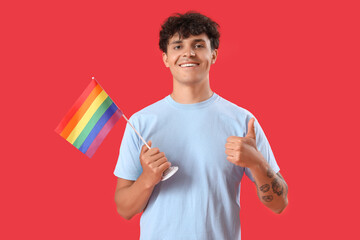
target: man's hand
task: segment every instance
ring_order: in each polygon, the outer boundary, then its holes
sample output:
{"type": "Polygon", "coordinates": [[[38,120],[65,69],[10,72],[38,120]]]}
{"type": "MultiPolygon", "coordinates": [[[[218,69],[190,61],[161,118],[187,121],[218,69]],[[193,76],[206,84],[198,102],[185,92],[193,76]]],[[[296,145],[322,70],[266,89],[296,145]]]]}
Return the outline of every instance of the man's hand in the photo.
{"type": "Polygon", "coordinates": [[[258,195],[263,204],[276,213],[281,213],[286,207],[288,202],[287,197],[287,185],[285,181],[281,176],[280,173],[275,174],[256,146],[256,137],[254,124],[255,120],[253,117],[248,124],[248,131],[245,137],[240,137],[232,136],[227,139],[227,143],[225,145],[227,157],[227,160],[239,166],[249,168],[257,186],[258,195]]]}
{"type": "Polygon", "coordinates": [[[257,150],[256,143],[256,137],[254,123],[256,118],[251,118],[248,124],[248,131],[246,136],[244,137],[231,136],[227,139],[227,143],[225,145],[226,150],[224,151],[227,155],[227,160],[239,166],[244,167],[251,168],[255,166],[263,161],[263,157],[261,153],[257,150]]]}
{"type": "MultiPolygon", "coordinates": [[[[162,177],[164,171],[170,167],[171,163],[167,161],[167,158],[166,158],[164,153],[159,150],[158,148],[154,148],[148,149],[146,145],[143,145],[141,150],[140,159],[141,164],[143,169],[142,176],[146,183],[147,187],[152,187],[159,183],[162,177]]],[[[151,148],[151,141],[149,141],[148,144],[151,148]]]]}

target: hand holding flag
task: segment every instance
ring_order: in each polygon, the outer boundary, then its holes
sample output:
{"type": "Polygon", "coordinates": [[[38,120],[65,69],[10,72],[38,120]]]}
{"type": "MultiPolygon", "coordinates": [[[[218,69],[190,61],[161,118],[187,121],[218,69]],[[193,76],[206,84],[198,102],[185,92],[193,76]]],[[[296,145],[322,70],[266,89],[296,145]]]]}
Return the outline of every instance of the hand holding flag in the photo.
{"type": "MultiPolygon", "coordinates": [[[[160,152],[159,148],[153,148],[147,149],[149,148],[145,145],[143,145],[141,150],[140,157],[140,162],[143,169],[142,175],[148,188],[154,187],[155,185],[159,183],[163,176],[164,171],[165,171],[170,168],[171,164],[167,159],[164,152],[160,152]]],[[[152,142],[150,140],[147,144],[151,147],[152,142]]]]}

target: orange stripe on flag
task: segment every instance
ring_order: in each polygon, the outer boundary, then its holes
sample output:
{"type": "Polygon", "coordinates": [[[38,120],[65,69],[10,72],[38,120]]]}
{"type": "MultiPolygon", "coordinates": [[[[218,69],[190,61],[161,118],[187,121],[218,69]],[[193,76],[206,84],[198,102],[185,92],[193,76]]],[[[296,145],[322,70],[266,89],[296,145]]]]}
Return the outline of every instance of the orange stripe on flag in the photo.
{"type": "Polygon", "coordinates": [[[92,103],[100,93],[102,90],[102,88],[97,84],[98,85],[94,88],[85,101],[79,109],[74,115],[61,133],[60,135],[64,138],[67,139],[70,134],[84,115],[92,103]]]}
{"type": "Polygon", "coordinates": [[[55,133],[56,131],[59,135],[62,132],[73,116],[78,110],[85,101],[86,99],[94,88],[98,85],[96,81],[93,79],[90,84],[89,84],[85,90],[81,95],[76,101],[73,105],[70,110],[61,121],[55,130],[55,133]]]}

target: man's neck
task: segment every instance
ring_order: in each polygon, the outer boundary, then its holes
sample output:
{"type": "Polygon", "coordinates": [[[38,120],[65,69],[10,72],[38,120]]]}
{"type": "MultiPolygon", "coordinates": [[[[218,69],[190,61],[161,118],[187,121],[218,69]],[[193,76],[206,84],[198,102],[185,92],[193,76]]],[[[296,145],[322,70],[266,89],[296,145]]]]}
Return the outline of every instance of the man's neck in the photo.
{"type": "Polygon", "coordinates": [[[170,94],[174,101],[175,101],[182,104],[189,104],[198,103],[206,100],[210,98],[213,94],[209,84],[209,80],[201,83],[185,85],[183,84],[179,84],[178,82],[174,81],[173,86],[173,92],[170,94]]]}

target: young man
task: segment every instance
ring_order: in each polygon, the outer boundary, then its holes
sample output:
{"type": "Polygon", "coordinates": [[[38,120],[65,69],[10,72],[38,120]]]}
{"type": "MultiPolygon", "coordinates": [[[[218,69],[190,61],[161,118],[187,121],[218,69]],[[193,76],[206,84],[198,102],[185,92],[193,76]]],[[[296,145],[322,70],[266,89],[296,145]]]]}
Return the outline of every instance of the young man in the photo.
{"type": "Polygon", "coordinates": [[[118,178],[115,196],[115,200],[119,214],[128,220],[143,211],[140,223],[141,228],[140,239],[158,240],[167,239],[175,240],[192,239],[240,239],[240,221],[239,216],[240,206],[240,183],[244,173],[256,184],[260,201],[276,213],[281,213],[287,204],[287,185],[282,177],[269,144],[261,127],[250,112],[229,102],[212,91],[209,82],[209,73],[211,65],[215,63],[218,55],[219,39],[218,25],[210,19],[198,13],[190,12],[169,17],[162,26],[159,45],[163,53],[164,65],[169,68],[173,76],[173,92],[168,96],[134,114],[129,120],[145,139],[149,139],[150,150],[144,145],[131,128],[127,127],[122,140],[118,162],[114,173],[118,178]],[[164,171],[172,164],[179,167],[178,172],[166,181],[160,181],[164,171]]]}

